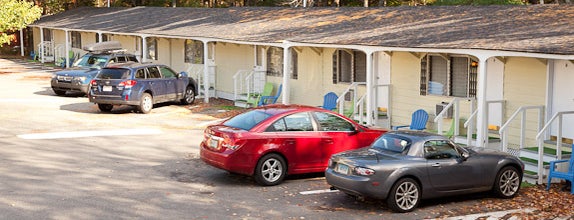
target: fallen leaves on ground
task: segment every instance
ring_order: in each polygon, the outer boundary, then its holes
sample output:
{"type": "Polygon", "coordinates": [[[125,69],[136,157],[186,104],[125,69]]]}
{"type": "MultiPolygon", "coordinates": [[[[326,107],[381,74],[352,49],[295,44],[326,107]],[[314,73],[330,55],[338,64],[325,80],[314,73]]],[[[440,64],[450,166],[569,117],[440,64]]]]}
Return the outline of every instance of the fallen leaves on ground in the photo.
{"type": "Polygon", "coordinates": [[[218,98],[210,98],[208,104],[202,99],[198,98],[193,105],[188,106],[188,109],[193,113],[198,113],[208,115],[217,118],[226,118],[231,117],[244,112],[248,110],[247,108],[243,108],[234,106],[234,101],[218,98]]]}
{"type": "Polygon", "coordinates": [[[518,212],[507,215],[503,219],[517,218],[520,219],[553,219],[557,218],[566,219],[574,219],[574,195],[570,193],[570,190],[563,190],[564,184],[552,184],[550,190],[546,192],[546,184],[529,186],[521,188],[519,193],[514,199],[484,198],[481,202],[473,206],[465,207],[446,213],[439,213],[438,218],[445,218],[455,216],[459,216],[480,213],[519,209],[524,210],[533,209],[533,212],[518,212]]]}

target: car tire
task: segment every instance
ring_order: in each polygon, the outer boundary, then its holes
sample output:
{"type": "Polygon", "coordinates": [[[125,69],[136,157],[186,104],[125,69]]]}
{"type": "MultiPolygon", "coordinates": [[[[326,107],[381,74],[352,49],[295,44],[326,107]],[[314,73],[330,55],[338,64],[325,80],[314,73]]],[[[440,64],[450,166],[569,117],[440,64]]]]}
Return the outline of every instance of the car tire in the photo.
{"type": "Polygon", "coordinates": [[[194,103],[195,99],[195,95],[194,88],[190,86],[188,86],[185,91],[183,99],[181,99],[181,103],[185,105],[189,105],[194,103]]]}
{"type": "Polygon", "coordinates": [[[508,166],[501,169],[498,173],[495,180],[493,188],[494,193],[499,197],[504,198],[511,198],[515,197],[518,193],[522,180],[522,176],[516,168],[511,166],[508,166]]]}
{"type": "Polygon", "coordinates": [[[54,93],[59,96],[63,96],[67,93],[66,92],[65,90],[53,89],[54,93]]]}
{"type": "Polygon", "coordinates": [[[286,175],[287,170],[287,166],[285,160],[280,155],[276,154],[267,154],[260,159],[257,164],[255,171],[254,178],[257,183],[264,186],[270,186],[277,185],[283,181],[286,175]]]}
{"type": "Polygon", "coordinates": [[[138,106],[137,107],[138,111],[144,114],[146,114],[150,113],[152,108],[153,108],[153,97],[148,93],[143,93],[140,99],[140,102],[138,106]]]}
{"type": "Polygon", "coordinates": [[[387,198],[387,204],[390,209],[396,212],[404,213],[409,212],[413,210],[417,207],[420,202],[422,193],[418,182],[411,178],[404,178],[397,181],[393,186],[387,198]]]}
{"type": "Polygon", "coordinates": [[[100,111],[105,112],[110,112],[112,110],[113,106],[114,105],[108,104],[98,104],[98,107],[100,111]]]}

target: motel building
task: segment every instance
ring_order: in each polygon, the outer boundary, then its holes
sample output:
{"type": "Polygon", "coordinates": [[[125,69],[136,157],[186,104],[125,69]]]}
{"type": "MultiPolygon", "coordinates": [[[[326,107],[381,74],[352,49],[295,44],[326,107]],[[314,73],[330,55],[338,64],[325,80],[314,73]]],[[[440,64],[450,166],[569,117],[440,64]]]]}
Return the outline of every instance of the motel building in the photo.
{"type": "Polygon", "coordinates": [[[354,7],[328,8],[239,7],[229,8],[174,8],[162,7],[104,8],[82,7],[42,18],[27,28],[38,62],[56,62],[76,59],[84,53],[83,46],[104,41],[118,41],[127,52],[135,54],[143,62],[167,64],[177,71],[186,71],[199,82],[200,95],[206,103],[212,97],[233,100],[238,106],[249,107],[245,102],[246,94],[260,93],[266,84],[273,84],[273,95],[282,87],[277,103],[322,106],[325,93],[333,92],[338,95],[336,111],[364,124],[385,127],[410,124],[413,111],[421,109],[429,114],[426,131],[447,135],[459,144],[498,149],[520,156],[526,163],[526,177],[541,183],[547,173],[542,162],[570,157],[574,135],[574,91],[570,88],[574,83],[574,5],[548,5],[510,6],[444,6],[365,8],[354,7]]]}

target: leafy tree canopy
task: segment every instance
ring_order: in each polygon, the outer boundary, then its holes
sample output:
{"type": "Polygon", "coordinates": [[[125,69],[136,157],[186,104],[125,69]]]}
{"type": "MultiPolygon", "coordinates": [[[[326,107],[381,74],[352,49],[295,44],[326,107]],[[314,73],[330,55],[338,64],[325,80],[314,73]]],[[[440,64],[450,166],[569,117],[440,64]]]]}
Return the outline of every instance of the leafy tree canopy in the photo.
{"type": "Polygon", "coordinates": [[[10,37],[9,33],[15,31],[25,28],[28,25],[40,18],[42,11],[42,9],[36,6],[32,2],[28,2],[21,0],[0,0],[0,5],[3,5],[0,8],[0,45],[6,43],[10,43],[10,37]]]}
{"type": "Polygon", "coordinates": [[[521,0],[438,0],[432,4],[435,5],[522,5],[527,3],[527,0],[526,2],[521,0]]]}

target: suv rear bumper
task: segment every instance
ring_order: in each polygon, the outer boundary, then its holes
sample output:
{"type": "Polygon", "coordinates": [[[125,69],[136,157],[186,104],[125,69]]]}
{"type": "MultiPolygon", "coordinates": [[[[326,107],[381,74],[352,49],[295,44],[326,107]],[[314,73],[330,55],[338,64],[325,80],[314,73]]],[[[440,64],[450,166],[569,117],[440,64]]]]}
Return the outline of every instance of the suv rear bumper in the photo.
{"type": "Polygon", "coordinates": [[[105,96],[99,95],[93,96],[95,95],[91,94],[89,96],[89,101],[93,103],[99,104],[103,104],[122,105],[140,105],[140,101],[138,100],[124,100],[124,96],[121,97],[117,96],[105,96]]]}

